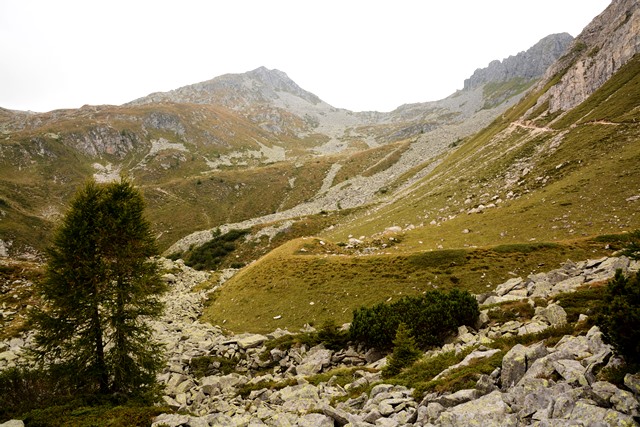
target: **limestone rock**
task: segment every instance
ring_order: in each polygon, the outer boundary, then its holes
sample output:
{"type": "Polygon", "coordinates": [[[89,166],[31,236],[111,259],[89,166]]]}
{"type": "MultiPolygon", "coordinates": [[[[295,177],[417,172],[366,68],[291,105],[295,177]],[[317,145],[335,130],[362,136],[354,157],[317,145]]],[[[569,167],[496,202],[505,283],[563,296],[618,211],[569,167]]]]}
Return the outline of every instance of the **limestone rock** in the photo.
{"type": "Polygon", "coordinates": [[[595,393],[604,400],[609,403],[618,411],[636,417],[639,415],[639,404],[633,394],[627,391],[619,389],[611,383],[599,381],[593,384],[592,388],[595,393]]]}
{"type": "Polygon", "coordinates": [[[575,360],[559,360],[552,363],[556,371],[570,384],[578,384],[584,386],[588,385],[589,382],[585,376],[586,370],[584,366],[579,362],[575,360]]]}
{"type": "Polygon", "coordinates": [[[509,293],[515,289],[520,289],[524,288],[524,282],[522,278],[513,278],[502,284],[497,286],[495,291],[498,296],[503,296],[509,293]]]}

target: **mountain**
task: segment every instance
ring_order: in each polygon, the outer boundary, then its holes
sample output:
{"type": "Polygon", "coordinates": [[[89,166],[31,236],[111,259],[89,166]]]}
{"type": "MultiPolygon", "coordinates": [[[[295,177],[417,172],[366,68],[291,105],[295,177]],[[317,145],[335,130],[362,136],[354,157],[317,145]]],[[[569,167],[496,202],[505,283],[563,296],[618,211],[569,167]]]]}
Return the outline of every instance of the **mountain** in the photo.
{"type": "Polygon", "coordinates": [[[225,319],[227,327],[242,329],[254,325],[272,329],[286,322],[271,321],[276,312],[292,315],[291,326],[301,326],[302,319],[349,321],[352,310],[364,303],[369,305],[434,288],[490,289],[511,276],[534,272],[543,265],[554,266],[570,259],[586,259],[606,247],[596,236],[628,232],[640,228],[640,144],[640,61],[637,38],[640,15],[636,1],[616,0],[572,42],[569,49],[519,101],[494,119],[482,130],[454,143],[454,147],[420,163],[365,208],[345,217],[335,217],[331,226],[315,236],[292,240],[245,268],[224,285],[204,317],[215,324],[225,319]],[[295,295],[298,301],[328,301],[298,310],[284,295],[295,295]],[[267,305],[248,301],[270,301],[267,305]]]}
{"type": "Polygon", "coordinates": [[[348,111],[333,107],[299,86],[282,71],[261,68],[242,74],[229,74],[164,93],[154,93],[121,106],[85,106],[79,109],[34,113],[0,109],[1,154],[0,161],[0,208],[4,219],[0,223],[1,254],[39,257],[56,220],[60,217],[75,189],[91,176],[98,180],[111,180],[122,174],[131,178],[144,192],[161,247],[175,250],[210,239],[210,229],[240,225],[249,227],[283,219],[288,220],[367,205],[416,180],[430,163],[512,106],[535,81],[518,76],[508,80],[490,81],[471,90],[459,91],[444,100],[402,106],[390,113],[348,111]],[[195,230],[207,230],[194,237],[179,240],[195,230]]]}
{"type": "Polygon", "coordinates": [[[564,54],[569,44],[573,41],[573,37],[567,33],[548,35],[526,51],[521,52],[514,56],[511,56],[501,61],[497,60],[492,61],[488,67],[476,70],[472,76],[464,82],[464,90],[471,90],[491,82],[501,82],[510,80],[514,78],[521,78],[527,80],[535,79],[544,74],[547,69],[560,57],[564,54]]]}

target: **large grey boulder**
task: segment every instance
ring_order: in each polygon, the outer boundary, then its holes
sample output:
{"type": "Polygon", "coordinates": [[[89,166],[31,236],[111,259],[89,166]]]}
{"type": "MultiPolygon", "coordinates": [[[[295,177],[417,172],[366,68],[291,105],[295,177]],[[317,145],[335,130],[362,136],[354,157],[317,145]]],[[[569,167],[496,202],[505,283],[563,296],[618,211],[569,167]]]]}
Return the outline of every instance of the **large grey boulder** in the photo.
{"type": "Polygon", "coordinates": [[[541,314],[549,323],[552,327],[556,327],[564,325],[567,323],[567,314],[565,310],[560,306],[556,304],[549,304],[542,312],[541,314]]]}
{"type": "Polygon", "coordinates": [[[624,378],[624,382],[625,386],[629,388],[636,396],[640,395],[640,374],[626,374],[624,378]]]}
{"type": "Polygon", "coordinates": [[[478,399],[456,406],[445,411],[439,416],[434,424],[445,427],[466,427],[476,425],[486,427],[515,427],[519,425],[516,415],[512,413],[510,407],[502,400],[502,393],[495,391],[478,399]]]}
{"type": "Polygon", "coordinates": [[[11,420],[0,424],[0,427],[23,427],[25,426],[23,421],[21,420],[11,420]]]}
{"type": "Polygon", "coordinates": [[[326,404],[322,409],[322,413],[334,420],[335,425],[340,427],[350,423],[350,414],[342,410],[332,407],[326,404]]]}
{"type": "Polygon", "coordinates": [[[587,400],[578,400],[573,408],[567,418],[571,420],[580,421],[589,426],[596,425],[600,425],[614,427],[628,427],[638,425],[631,416],[619,412],[612,409],[603,408],[595,405],[587,400]]]}
{"type": "Polygon", "coordinates": [[[523,278],[518,277],[518,278],[509,279],[508,281],[497,286],[495,291],[498,296],[503,296],[509,293],[514,290],[523,289],[525,287],[523,278]]]}
{"type": "Polygon", "coordinates": [[[516,384],[524,375],[527,369],[526,351],[526,347],[520,344],[517,344],[505,355],[502,362],[501,379],[502,388],[505,389],[509,388],[516,384]]]}
{"type": "Polygon", "coordinates": [[[300,418],[296,424],[300,427],[334,427],[334,420],[330,417],[326,415],[315,413],[307,414],[300,418]]]}
{"type": "Polygon", "coordinates": [[[226,345],[236,343],[238,347],[244,350],[257,347],[263,344],[268,339],[266,336],[258,334],[245,334],[241,335],[238,335],[223,343],[226,345]]]}
{"type": "Polygon", "coordinates": [[[301,414],[319,410],[324,406],[324,402],[320,397],[318,388],[310,384],[299,384],[301,385],[288,386],[272,394],[269,400],[270,403],[281,406],[284,410],[288,412],[301,414]]]}
{"type": "Polygon", "coordinates": [[[638,402],[632,393],[620,389],[611,383],[599,381],[592,384],[593,392],[606,402],[610,404],[615,409],[620,412],[636,417],[640,415],[638,402]]]}
{"type": "Polygon", "coordinates": [[[589,385],[589,382],[585,375],[586,373],[586,369],[580,362],[576,360],[565,359],[553,362],[554,369],[557,371],[568,384],[584,386],[589,385]]]}
{"type": "Polygon", "coordinates": [[[306,376],[317,374],[327,367],[330,366],[333,352],[321,346],[316,346],[309,350],[305,355],[301,363],[296,368],[296,374],[306,376]]]}

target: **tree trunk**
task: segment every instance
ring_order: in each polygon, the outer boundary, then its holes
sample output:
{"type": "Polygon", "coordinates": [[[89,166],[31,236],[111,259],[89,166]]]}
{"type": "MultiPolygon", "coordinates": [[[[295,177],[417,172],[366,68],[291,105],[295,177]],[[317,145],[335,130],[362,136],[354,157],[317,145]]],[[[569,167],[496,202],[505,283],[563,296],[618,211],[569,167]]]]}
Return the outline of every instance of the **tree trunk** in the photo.
{"type": "Polygon", "coordinates": [[[97,379],[99,383],[99,390],[101,394],[107,394],[109,390],[107,366],[106,366],[104,352],[104,346],[98,305],[94,307],[93,323],[94,335],[96,350],[96,363],[97,379]]]}

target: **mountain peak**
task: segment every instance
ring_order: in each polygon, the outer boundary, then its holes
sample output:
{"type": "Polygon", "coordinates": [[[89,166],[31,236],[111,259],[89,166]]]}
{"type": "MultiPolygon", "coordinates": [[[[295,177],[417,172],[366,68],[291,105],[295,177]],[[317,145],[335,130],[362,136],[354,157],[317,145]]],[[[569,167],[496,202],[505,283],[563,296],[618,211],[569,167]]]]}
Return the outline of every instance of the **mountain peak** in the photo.
{"type": "Polygon", "coordinates": [[[160,102],[207,104],[222,105],[234,109],[258,103],[267,103],[281,97],[282,93],[287,93],[314,105],[323,102],[315,95],[306,91],[299,86],[282,71],[261,66],[249,72],[237,74],[225,74],[206,81],[186,86],[166,92],[157,92],[135,100],[128,104],[136,105],[160,102]]]}

